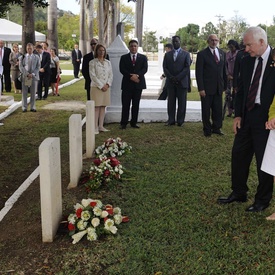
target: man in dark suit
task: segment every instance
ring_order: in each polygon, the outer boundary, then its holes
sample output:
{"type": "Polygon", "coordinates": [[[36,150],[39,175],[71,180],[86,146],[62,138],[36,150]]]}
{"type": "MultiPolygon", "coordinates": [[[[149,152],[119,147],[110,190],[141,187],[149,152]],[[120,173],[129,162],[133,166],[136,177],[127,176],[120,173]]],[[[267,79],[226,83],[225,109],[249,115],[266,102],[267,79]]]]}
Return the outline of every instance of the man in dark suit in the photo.
{"type": "Polygon", "coordinates": [[[45,51],[43,51],[43,48],[40,44],[36,46],[36,50],[38,55],[40,59],[40,63],[39,78],[40,79],[38,83],[38,100],[45,99],[43,100],[47,99],[48,95],[49,85],[51,72],[50,65],[51,61],[51,57],[49,53],[45,51]],[[42,98],[42,93],[43,87],[44,85],[44,95],[42,98]]]}
{"type": "Polygon", "coordinates": [[[172,38],[173,50],[166,53],[164,57],[163,64],[163,70],[166,77],[167,88],[168,94],[168,119],[167,126],[175,125],[176,121],[175,114],[176,116],[176,100],[178,100],[177,121],[177,126],[182,126],[184,122],[186,113],[187,93],[189,85],[190,68],[191,62],[190,54],[187,52],[182,50],[180,46],[180,36],[173,36],[172,38]]]}
{"type": "Polygon", "coordinates": [[[275,69],[271,54],[271,49],[267,42],[267,34],[261,27],[251,27],[244,32],[243,41],[247,51],[250,55],[243,58],[241,62],[240,71],[240,81],[236,95],[234,124],[233,125],[235,136],[232,152],[231,176],[232,186],[232,193],[227,197],[222,197],[218,199],[218,203],[227,204],[235,201],[242,202],[247,201],[247,193],[248,189],[247,182],[249,174],[249,169],[254,153],[256,158],[258,181],[258,185],[254,203],[245,210],[249,212],[256,212],[261,211],[268,207],[273,194],[273,177],[260,169],[269,132],[265,127],[265,123],[268,119],[268,111],[274,97],[275,89],[275,69]]]}
{"type": "Polygon", "coordinates": [[[79,75],[80,67],[82,56],[82,54],[78,47],[78,44],[75,44],[74,47],[74,51],[73,49],[71,54],[72,60],[72,62],[74,70],[74,76],[75,78],[79,78],[78,75],[79,75]]]}
{"type": "Polygon", "coordinates": [[[217,35],[211,34],[208,38],[208,47],[198,53],[196,63],[196,67],[195,71],[198,90],[200,94],[202,115],[203,129],[204,135],[207,137],[211,136],[212,133],[220,135],[224,135],[221,130],[222,126],[222,97],[223,91],[225,91],[227,86],[226,63],[226,56],[225,52],[217,48],[219,41],[217,35]],[[210,116],[212,120],[212,124],[210,121],[210,116]]]}
{"type": "Polygon", "coordinates": [[[92,49],[90,53],[87,53],[87,54],[83,56],[82,70],[82,74],[85,80],[85,86],[84,86],[87,92],[87,100],[90,100],[90,90],[91,80],[89,72],[89,63],[93,58],[94,60],[94,53],[95,47],[98,42],[98,40],[94,38],[92,38],[90,44],[92,49]]]}
{"type": "Polygon", "coordinates": [[[6,92],[11,92],[11,82],[10,71],[11,65],[9,61],[9,57],[11,52],[11,49],[6,47],[4,47],[4,41],[2,40],[0,40],[0,67],[2,64],[3,68],[3,73],[1,77],[2,88],[1,91],[2,93],[4,88],[3,85],[3,78],[4,76],[5,88],[6,92]]]}
{"type": "Polygon", "coordinates": [[[146,83],[144,75],[145,75],[148,69],[148,63],[147,58],[144,54],[137,53],[138,49],[138,42],[135,40],[131,40],[129,43],[129,48],[130,52],[128,54],[122,55],[120,61],[119,66],[121,74],[123,75],[121,87],[122,91],[122,113],[120,125],[120,129],[126,129],[127,123],[128,125],[130,106],[132,101],[131,115],[131,119],[130,123],[131,127],[136,128],[140,128],[137,124],[138,118],[140,98],[141,98],[142,90],[146,88],[146,83]]]}

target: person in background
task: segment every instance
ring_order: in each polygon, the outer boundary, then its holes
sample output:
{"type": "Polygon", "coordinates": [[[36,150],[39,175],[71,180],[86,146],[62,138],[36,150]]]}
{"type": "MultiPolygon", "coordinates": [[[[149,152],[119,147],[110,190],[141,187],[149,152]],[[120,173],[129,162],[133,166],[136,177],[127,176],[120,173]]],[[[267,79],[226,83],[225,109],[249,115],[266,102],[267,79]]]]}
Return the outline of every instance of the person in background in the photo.
{"type": "Polygon", "coordinates": [[[271,48],[268,44],[266,32],[260,27],[250,27],[244,33],[243,38],[243,42],[249,55],[243,58],[240,69],[240,83],[236,94],[235,109],[235,116],[233,126],[235,136],[232,149],[231,166],[231,185],[232,193],[227,197],[220,197],[217,203],[224,204],[228,204],[234,202],[246,202],[247,200],[249,169],[255,153],[258,178],[258,184],[256,193],[253,204],[246,209],[247,212],[257,212],[262,211],[268,207],[273,193],[273,176],[261,170],[261,167],[269,132],[266,128],[266,123],[270,106],[273,100],[275,91],[275,69],[273,66],[274,62],[271,53],[271,48]]]}
{"type": "Polygon", "coordinates": [[[41,44],[44,52],[46,52],[50,53],[49,44],[46,42],[44,42],[41,44]]]}
{"type": "Polygon", "coordinates": [[[11,70],[10,72],[11,65],[9,61],[11,50],[10,48],[4,46],[4,44],[5,44],[3,40],[0,40],[0,66],[4,67],[3,68],[3,72],[1,75],[1,82],[2,86],[1,93],[3,93],[4,88],[3,83],[3,79],[4,77],[5,91],[7,92],[11,92],[11,76],[10,78],[11,70]]]}
{"type": "Polygon", "coordinates": [[[91,98],[95,103],[95,134],[98,134],[100,132],[105,132],[110,131],[104,128],[104,124],[105,112],[106,106],[110,105],[110,86],[112,85],[113,77],[112,67],[110,61],[106,59],[107,54],[106,49],[103,45],[98,43],[95,49],[94,59],[89,62],[89,72],[91,80],[91,98]]]}
{"type": "Polygon", "coordinates": [[[51,57],[49,53],[44,51],[43,50],[42,46],[40,44],[36,46],[37,55],[39,56],[40,62],[39,78],[38,89],[38,100],[45,99],[43,100],[47,99],[48,95],[49,86],[50,80],[51,69],[50,68],[51,61],[51,57]],[[42,93],[43,87],[44,85],[44,95],[42,98],[42,93]]]}
{"type": "Polygon", "coordinates": [[[229,50],[226,54],[226,59],[227,79],[227,83],[226,96],[228,100],[227,103],[228,114],[227,117],[231,117],[234,111],[234,107],[233,105],[235,93],[233,85],[234,66],[237,54],[239,50],[239,45],[237,41],[230,39],[227,44],[229,50]]]}
{"type": "Polygon", "coordinates": [[[82,54],[80,50],[79,49],[78,44],[75,44],[74,46],[74,50],[72,50],[71,54],[74,73],[74,77],[77,78],[79,78],[80,64],[81,64],[82,54]]]}
{"type": "Polygon", "coordinates": [[[222,125],[222,97],[223,91],[225,91],[227,86],[226,63],[226,59],[225,52],[218,48],[219,39],[216,34],[209,35],[207,40],[208,44],[208,47],[198,53],[196,63],[196,69],[195,69],[197,85],[201,100],[202,117],[203,127],[203,132],[205,137],[210,137],[212,133],[219,135],[223,135],[223,132],[221,131],[222,125]],[[212,121],[213,122],[209,121],[211,116],[212,121]]]}
{"type": "Polygon", "coordinates": [[[19,48],[18,44],[14,43],[12,47],[12,51],[9,57],[9,61],[11,65],[11,69],[12,81],[15,95],[18,91],[18,93],[21,93],[22,86],[20,81],[18,79],[20,73],[19,66],[19,58],[21,55],[20,51],[19,53],[19,48]]]}
{"type": "Polygon", "coordinates": [[[31,107],[30,111],[32,112],[36,112],[36,107],[35,100],[39,78],[39,74],[40,64],[39,56],[33,53],[34,48],[33,44],[29,43],[28,43],[26,47],[26,54],[19,57],[19,69],[22,74],[22,110],[23,112],[27,112],[28,103],[27,102],[28,95],[28,91],[30,91],[30,103],[31,107]]]}
{"type": "Polygon", "coordinates": [[[57,55],[57,51],[56,48],[51,48],[50,52],[51,56],[51,65],[50,63],[51,73],[50,80],[52,91],[53,96],[57,95],[58,96],[60,95],[57,88],[55,87],[58,85],[60,78],[60,68],[59,59],[57,55]]]}
{"type": "Polygon", "coordinates": [[[189,85],[190,69],[191,61],[190,54],[187,52],[182,50],[180,46],[181,42],[179,36],[172,36],[172,42],[174,50],[166,53],[164,57],[163,64],[163,70],[166,77],[168,96],[168,121],[165,126],[175,125],[176,122],[179,127],[183,125],[185,120],[187,99],[187,94],[189,85]],[[176,113],[176,99],[178,102],[177,116],[176,113]]]}
{"type": "MultiPolygon", "coordinates": [[[[162,83],[159,96],[158,100],[166,100],[168,95],[167,92],[167,88],[166,77],[164,73],[163,73],[160,78],[162,81],[162,83]]],[[[173,45],[170,43],[166,43],[164,47],[165,53],[169,52],[169,51],[173,50],[173,45]]]]}
{"type": "Polygon", "coordinates": [[[88,53],[83,56],[82,70],[82,74],[85,80],[85,89],[87,92],[87,100],[89,100],[91,99],[90,90],[91,84],[91,80],[89,72],[89,63],[93,58],[94,60],[94,53],[96,45],[98,42],[99,41],[95,38],[94,38],[90,40],[91,52],[88,53]]]}
{"type": "Polygon", "coordinates": [[[131,119],[130,123],[131,127],[137,129],[141,127],[137,123],[138,120],[139,106],[142,90],[146,88],[145,74],[147,73],[148,67],[148,62],[146,56],[137,52],[138,50],[138,41],[133,39],[129,41],[129,48],[130,52],[126,54],[121,56],[119,64],[120,73],[123,75],[122,80],[121,86],[122,92],[122,112],[120,124],[120,129],[126,129],[128,123],[131,103],[132,103],[131,114],[131,119]]]}

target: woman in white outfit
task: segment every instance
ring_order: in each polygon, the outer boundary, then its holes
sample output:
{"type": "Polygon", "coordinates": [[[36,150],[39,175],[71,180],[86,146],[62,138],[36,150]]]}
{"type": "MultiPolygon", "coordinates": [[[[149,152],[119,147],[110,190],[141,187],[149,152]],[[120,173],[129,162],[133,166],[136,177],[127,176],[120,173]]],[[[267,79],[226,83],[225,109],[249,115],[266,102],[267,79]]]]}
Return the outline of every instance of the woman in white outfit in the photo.
{"type": "Polygon", "coordinates": [[[106,106],[110,105],[110,87],[112,83],[113,79],[113,75],[112,68],[110,61],[106,59],[106,48],[101,44],[97,44],[95,49],[95,53],[94,57],[89,63],[89,72],[91,80],[91,98],[95,103],[95,134],[108,131],[104,126],[105,110],[106,106]]]}

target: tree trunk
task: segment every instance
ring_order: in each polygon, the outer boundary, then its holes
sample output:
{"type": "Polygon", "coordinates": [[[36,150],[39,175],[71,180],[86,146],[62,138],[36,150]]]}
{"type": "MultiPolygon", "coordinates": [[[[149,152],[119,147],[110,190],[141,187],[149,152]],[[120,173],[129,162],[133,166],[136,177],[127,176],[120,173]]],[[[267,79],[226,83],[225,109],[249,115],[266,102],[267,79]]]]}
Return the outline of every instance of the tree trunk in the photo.
{"type": "Polygon", "coordinates": [[[109,44],[109,37],[108,33],[109,29],[109,6],[110,8],[109,0],[104,0],[103,5],[104,12],[103,27],[104,28],[103,31],[103,40],[106,46],[107,45],[109,44]]]}
{"type": "Polygon", "coordinates": [[[86,0],[87,10],[87,24],[88,28],[87,43],[86,41],[87,47],[87,52],[90,52],[91,50],[90,42],[93,37],[94,31],[94,26],[93,22],[94,14],[94,1],[92,0],[86,0]]]}
{"type": "Polygon", "coordinates": [[[115,38],[117,34],[116,27],[117,29],[117,25],[119,21],[119,17],[120,5],[119,1],[113,1],[112,6],[112,13],[111,30],[111,42],[114,41],[115,38]]]}
{"type": "Polygon", "coordinates": [[[99,0],[98,3],[98,31],[99,41],[102,43],[104,43],[103,37],[104,23],[104,16],[103,1],[106,1],[104,0],[99,0]]]}
{"type": "Polygon", "coordinates": [[[26,46],[28,43],[32,43],[35,44],[35,33],[34,14],[34,8],[33,1],[31,0],[25,0],[23,1],[22,10],[22,50],[24,54],[26,51],[26,46]]]}
{"type": "Polygon", "coordinates": [[[58,41],[57,22],[57,0],[48,0],[49,5],[48,8],[48,24],[47,22],[48,28],[48,32],[47,41],[49,45],[50,48],[55,47],[57,50],[58,53],[58,41]]]}
{"type": "Polygon", "coordinates": [[[136,23],[136,27],[135,31],[137,39],[138,39],[139,45],[141,48],[142,46],[142,40],[143,26],[143,22],[144,4],[144,0],[138,0],[136,3],[135,17],[136,23]]]}
{"type": "Polygon", "coordinates": [[[85,6],[84,0],[81,0],[80,3],[80,35],[79,44],[79,48],[81,51],[84,56],[87,52],[86,43],[86,14],[85,10],[86,4],[85,6]]]}

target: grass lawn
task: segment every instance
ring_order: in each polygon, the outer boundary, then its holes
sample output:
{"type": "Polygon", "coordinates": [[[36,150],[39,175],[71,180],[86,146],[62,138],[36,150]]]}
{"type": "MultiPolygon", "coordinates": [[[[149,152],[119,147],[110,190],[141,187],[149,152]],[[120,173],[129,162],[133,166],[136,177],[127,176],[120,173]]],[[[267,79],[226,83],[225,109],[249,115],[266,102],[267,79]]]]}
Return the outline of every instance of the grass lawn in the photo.
{"type": "MultiPolygon", "coordinates": [[[[0,274],[50,274],[143,275],[236,274],[275,274],[275,228],[274,223],[266,221],[265,217],[275,211],[273,205],[262,213],[246,213],[245,208],[252,203],[257,183],[255,165],[251,166],[249,201],[245,203],[235,203],[223,206],[216,203],[217,197],[230,193],[230,155],[234,136],[232,132],[232,118],[225,118],[223,129],[225,136],[203,137],[202,123],[185,123],[184,127],[164,127],[164,123],[140,123],[141,129],[119,130],[119,125],[115,123],[105,126],[112,131],[96,135],[96,147],[109,137],[120,137],[133,147],[133,152],[118,159],[126,170],[122,182],[112,184],[93,193],[93,197],[120,207],[123,214],[130,216],[130,222],[120,225],[117,236],[108,236],[91,243],[84,239],[76,245],[71,244],[71,238],[66,235],[58,234],[53,243],[42,243],[41,238],[39,180],[37,179],[22,196],[1,223],[0,244],[0,274]]],[[[63,212],[66,216],[73,211],[73,205],[87,196],[84,187],[80,186],[72,190],[66,190],[69,183],[68,120],[73,112],[42,109],[43,105],[61,100],[79,100],[85,102],[86,92],[83,88],[85,82],[81,80],[75,84],[63,89],[59,98],[50,96],[47,102],[37,102],[37,113],[23,113],[19,109],[6,119],[0,129],[0,164],[1,168],[0,189],[0,209],[6,200],[38,165],[38,147],[46,137],[57,136],[61,139],[62,181],[63,191],[63,212]]],[[[91,160],[84,160],[84,170],[90,166],[91,160]]],[[[83,132],[83,148],[85,148],[85,126],[83,132]]],[[[197,93],[191,93],[187,97],[196,97],[197,93]]]]}

